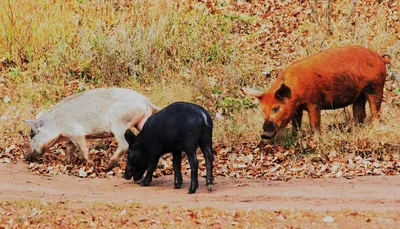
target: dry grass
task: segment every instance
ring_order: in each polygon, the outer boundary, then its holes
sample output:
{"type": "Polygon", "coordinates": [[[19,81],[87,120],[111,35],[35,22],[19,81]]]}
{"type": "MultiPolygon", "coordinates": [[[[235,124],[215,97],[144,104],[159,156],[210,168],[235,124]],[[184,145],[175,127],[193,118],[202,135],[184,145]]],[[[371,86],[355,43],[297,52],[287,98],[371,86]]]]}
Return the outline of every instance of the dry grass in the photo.
{"type": "Polygon", "coordinates": [[[319,137],[318,151],[327,154],[332,153],[354,153],[365,156],[366,155],[376,154],[381,155],[390,152],[400,152],[400,135],[397,133],[400,128],[399,115],[399,108],[395,107],[389,107],[386,103],[382,110],[382,111],[380,120],[374,121],[368,120],[362,125],[357,125],[353,120],[351,109],[347,109],[340,112],[326,112],[323,122],[324,122],[325,133],[319,137]]]}
{"type": "MultiPolygon", "coordinates": [[[[303,20],[297,20],[289,14],[298,7],[301,1],[294,1],[283,8],[272,11],[273,16],[266,19],[245,11],[227,8],[228,3],[215,5],[219,13],[214,13],[201,4],[161,0],[153,1],[70,1],[56,0],[50,1],[0,0],[0,59],[4,60],[0,66],[0,100],[0,114],[3,118],[0,123],[4,135],[0,139],[0,147],[7,147],[20,137],[19,130],[27,136],[29,127],[20,120],[34,118],[39,111],[47,108],[70,94],[91,88],[115,86],[133,88],[147,96],[156,104],[162,107],[174,101],[187,101],[201,104],[209,110],[215,121],[215,142],[229,144],[258,139],[262,121],[262,115],[258,107],[237,91],[243,85],[267,89],[273,78],[291,62],[320,50],[343,45],[362,45],[382,53],[390,53],[393,57],[391,74],[400,68],[398,31],[394,25],[399,14],[386,2],[381,4],[336,2],[332,5],[331,22],[332,36],[326,34],[326,21],[324,5],[320,3],[316,9],[308,5],[301,13],[303,20]],[[265,80],[264,72],[269,72],[272,77],[265,80]],[[279,26],[286,32],[276,31],[279,26]],[[222,115],[223,119],[218,119],[215,115],[222,115]],[[10,102],[4,102],[6,97],[10,98],[10,102]]],[[[386,103],[383,114],[383,124],[354,127],[340,109],[323,116],[325,134],[321,137],[318,152],[342,151],[344,146],[361,146],[365,140],[377,153],[383,144],[399,144],[398,107],[386,103]],[[351,126],[350,132],[328,130],[327,125],[340,122],[351,126]]]]}
{"type": "Polygon", "coordinates": [[[50,228],[65,228],[112,227],[169,228],[202,228],[206,227],[217,228],[245,227],[250,228],[301,228],[305,227],[320,228],[347,228],[350,224],[352,228],[364,228],[368,227],[379,228],[394,228],[399,225],[399,211],[392,210],[383,212],[346,210],[336,211],[322,211],[283,209],[275,211],[259,210],[221,210],[209,207],[205,208],[194,208],[174,207],[163,205],[156,206],[133,203],[115,204],[102,203],[98,202],[91,204],[65,201],[53,202],[25,201],[0,201],[0,211],[4,214],[0,215],[0,226],[7,228],[50,228]],[[330,221],[325,217],[330,217],[330,221]]]}

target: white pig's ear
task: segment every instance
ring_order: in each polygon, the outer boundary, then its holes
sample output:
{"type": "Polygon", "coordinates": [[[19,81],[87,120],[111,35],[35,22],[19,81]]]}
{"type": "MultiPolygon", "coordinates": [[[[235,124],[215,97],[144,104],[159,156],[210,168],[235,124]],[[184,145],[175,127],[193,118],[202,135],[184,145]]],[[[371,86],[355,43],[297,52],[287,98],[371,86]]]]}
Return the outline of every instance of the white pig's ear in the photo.
{"type": "Polygon", "coordinates": [[[129,144],[134,144],[137,140],[137,136],[133,133],[131,129],[127,129],[124,135],[124,136],[126,140],[129,144]]]}
{"type": "Polygon", "coordinates": [[[36,118],[37,120],[46,114],[47,111],[45,110],[41,111],[36,115],[36,118]]]}
{"type": "Polygon", "coordinates": [[[37,131],[39,128],[39,122],[35,120],[22,120],[29,125],[34,132],[38,132],[37,131]]]}

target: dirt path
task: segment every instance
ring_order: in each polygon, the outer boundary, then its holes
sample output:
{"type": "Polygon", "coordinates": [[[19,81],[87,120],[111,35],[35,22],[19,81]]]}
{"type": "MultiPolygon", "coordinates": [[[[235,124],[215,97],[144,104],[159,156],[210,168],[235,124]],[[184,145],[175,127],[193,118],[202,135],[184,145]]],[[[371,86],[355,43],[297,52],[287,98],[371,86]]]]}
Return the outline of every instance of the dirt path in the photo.
{"type": "Polygon", "coordinates": [[[210,193],[206,190],[204,178],[200,178],[200,187],[195,195],[186,195],[189,184],[189,177],[184,177],[184,187],[180,190],[173,190],[173,176],[168,176],[153,179],[153,187],[141,187],[137,184],[119,178],[99,179],[81,179],[76,177],[64,175],[58,175],[50,177],[39,176],[30,174],[26,164],[18,164],[0,164],[0,199],[6,200],[15,199],[36,199],[48,201],[62,201],[69,200],[82,201],[125,202],[129,201],[147,204],[161,204],[180,205],[186,207],[210,206],[222,209],[267,209],[272,210],[284,208],[292,208],[306,210],[337,210],[341,209],[372,210],[382,211],[390,209],[400,210],[400,176],[378,176],[360,177],[352,179],[339,178],[335,179],[305,179],[293,180],[285,182],[277,181],[232,179],[216,177],[216,190],[210,193]]]}

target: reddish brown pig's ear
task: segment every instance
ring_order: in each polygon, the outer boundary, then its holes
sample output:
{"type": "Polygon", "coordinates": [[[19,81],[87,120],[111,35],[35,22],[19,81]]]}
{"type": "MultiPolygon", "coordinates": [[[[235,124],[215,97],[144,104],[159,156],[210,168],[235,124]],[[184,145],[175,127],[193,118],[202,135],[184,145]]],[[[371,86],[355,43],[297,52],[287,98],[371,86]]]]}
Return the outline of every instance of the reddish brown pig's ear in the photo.
{"type": "Polygon", "coordinates": [[[291,98],[291,89],[287,86],[284,84],[282,84],[280,88],[275,92],[275,95],[276,99],[280,100],[289,99],[291,98]]]}
{"type": "Polygon", "coordinates": [[[249,88],[243,88],[239,89],[245,94],[248,95],[253,96],[259,99],[260,100],[262,100],[262,98],[264,94],[264,92],[259,91],[249,88]]]}

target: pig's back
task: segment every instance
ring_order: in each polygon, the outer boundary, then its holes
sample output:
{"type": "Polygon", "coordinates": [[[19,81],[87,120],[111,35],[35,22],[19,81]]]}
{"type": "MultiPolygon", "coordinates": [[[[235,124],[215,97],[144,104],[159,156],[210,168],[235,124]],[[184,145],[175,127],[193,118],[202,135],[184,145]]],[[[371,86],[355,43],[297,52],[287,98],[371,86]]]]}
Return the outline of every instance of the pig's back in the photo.
{"type": "Polygon", "coordinates": [[[110,133],[110,127],[112,122],[124,122],[128,123],[134,116],[136,112],[144,112],[142,111],[148,103],[147,98],[140,94],[132,90],[120,88],[112,88],[108,89],[96,89],[77,94],[66,98],[59,103],[46,114],[44,118],[49,118],[55,120],[63,130],[63,132],[70,132],[70,134],[77,132],[87,135],[92,133],[93,135],[110,133]]]}
{"type": "Polygon", "coordinates": [[[319,104],[322,109],[335,109],[345,107],[357,100],[365,88],[372,84],[377,88],[383,88],[386,77],[386,68],[384,59],[375,52],[360,46],[349,46],[330,49],[315,54],[298,61],[290,65],[283,71],[270,89],[271,93],[277,91],[283,83],[291,89],[293,97],[304,103],[319,104]]]}
{"type": "Polygon", "coordinates": [[[151,143],[155,140],[167,145],[171,145],[178,144],[178,142],[183,141],[188,137],[195,136],[201,136],[205,134],[211,134],[213,126],[213,122],[208,112],[201,106],[195,104],[184,102],[176,102],[171,104],[149,118],[145,124],[141,133],[140,134],[151,143]]]}
{"type": "MultiPolygon", "coordinates": [[[[333,84],[335,80],[340,81],[345,81],[350,78],[354,81],[364,80],[367,81],[373,81],[382,84],[384,83],[386,76],[386,70],[385,63],[382,57],[375,52],[360,46],[349,46],[347,47],[342,47],[329,49],[309,56],[291,64],[282,72],[278,78],[277,82],[283,82],[290,86],[303,85],[301,86],[317,85],[327,83],[333,84]]],[[[274,85],[274,89],[278,89],[280,85],[274,85]]]]}
{"type": "Polygon", "coordinates": [[[176,128],[182,131],[187,131],[184,126],[207,126],[212,127],[213,125],[212,120],[210,116],[206,110],[202,107],[196,104],[185,102],[174,102],[153,116],[154,121],[158,126],[162,126],[169,129],[176,128]]]}

